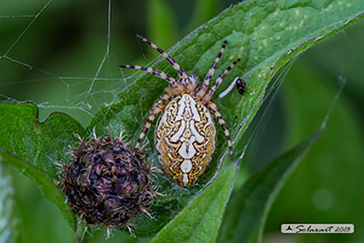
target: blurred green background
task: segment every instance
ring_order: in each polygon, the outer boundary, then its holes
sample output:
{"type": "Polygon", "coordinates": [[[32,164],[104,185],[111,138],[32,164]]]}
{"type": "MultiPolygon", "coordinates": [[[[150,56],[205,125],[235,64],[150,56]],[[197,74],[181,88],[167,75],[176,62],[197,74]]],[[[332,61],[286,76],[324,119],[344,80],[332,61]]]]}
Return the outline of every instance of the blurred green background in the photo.
{"type": "MultiPolygon", "coordinates": [[[[282,73],[287,78],[275,78],[276,88],[272,87],[268,98],[245,137],[253,136],[242,168],[252,172],[258,170],[278,155],[318,129],[326,115],[342,82],[346,79],[346,84],[334,107],[326,128],[320,139],[302,160],[299,166],[281,190],[267,220],[264,242],[364,242],[364,143],[363,139],[364,71],[362,67],[364,63],[364,22],[360,21],[343,32],[307,51],[291,64],[292,68],[282,73]],[[283,235],[279,232],[281,223],[354,223],[356,232],[351,235],[283,235]]],[[[117,100],[117,93],[125,88],[134,72],[128,69],[122,73],[116,65],[128,63],[146,65],[158,56],[156,51],[136,39],[135,34],[141,34],[159,45],[162,49],[168,49],[190,32],[237,1],[215,0],[187,1],[167,0],[111,1],[111,15],[108,15],[109,1],[62,1],[26,0],[7,1],[1,0],[0,8],[0,100],[30,101],[40,104],[40,119],[45,119],[52,111],[62,111],[71,115],[86,126],[91,119],[93,114],[104,104],[117,100]],[[108,40],[108,23],[111,31],[108,40]]],[[[19,220],[19,236],[17,242],[72,242],[75,236],[55,206],[42,197],[35,184],[17,172],[12,170],[16,206],[15,213],[19,220]]],[[[115,232],[115,237],[108,242],[135,241],[122,232],[115,232]]],[[[99,241],[104,243],[104,234],[98,234],[99,241]]]]}

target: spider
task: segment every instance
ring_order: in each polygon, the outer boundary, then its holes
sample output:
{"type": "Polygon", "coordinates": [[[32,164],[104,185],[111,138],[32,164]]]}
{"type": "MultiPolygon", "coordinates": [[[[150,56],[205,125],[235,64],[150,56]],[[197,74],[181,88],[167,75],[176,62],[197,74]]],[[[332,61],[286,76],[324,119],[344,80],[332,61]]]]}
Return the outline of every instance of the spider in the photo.
{"type": "Polygon", "coordinates": [[[153,105],[146,123],[139,137],[135,146],[135,151],[139,148],[141,141],[146,134],[158,113],[162,113],[156,125],[154,137],[155,146],[158,152],[158,157],[164,168],[177,184],[183,187],[190,186],[203,172],[210,161],[215,148],[216,131],[213,117],[210,111],[215,115],[225,134],[228,144],[231,160],[233,160],[233,151],[232,144],[227,126],[220,113],[217,106],[211,100],[214,93],[227,74],[240,59],[233,62],[217,79],[210,90],[208,90],[209,83],[214,73],[228,41],[224,41],[221,49],[206,76],[203,83],[199,85],[199,76],[187,74],[174,59],[156,45],[145,38],[138,35],[136,36],[158,51],[173,67],[178,73],[177,80],[161,71],[152,69],[153,68],[133,65],[118,65],[122,68],[128,68],[142,70],[152,74],[169,82],[169,85],[160,99],[153,105]]]}

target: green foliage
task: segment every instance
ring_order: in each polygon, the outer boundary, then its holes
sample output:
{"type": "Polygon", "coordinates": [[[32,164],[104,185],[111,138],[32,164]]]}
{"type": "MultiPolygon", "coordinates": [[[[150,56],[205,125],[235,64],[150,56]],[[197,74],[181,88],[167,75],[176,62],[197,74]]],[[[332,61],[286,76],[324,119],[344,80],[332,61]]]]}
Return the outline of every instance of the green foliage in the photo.
{"type": "MultiPolygon", "coordinates": [[[[175,20],[172,15],[172,12],[169,10],[168,1],[162,0],[149,0],[148,3],[148,8],[147,8],[149,12],[148,17],[149,17],[147,22],[149,31],[148,38],[152,40],[156,43],[159,43],[160,46],[168,46],[172,45],[177,42],[179,38],[177,37],[175,20]],[[172,38],[162,38],[167,35],[172,38]]],[[[154,56],[158,54],[152,51],[155,49],[150,49],[146,51],[154,56]]]]}
{"type": "MultiPolygon", "coordinates": [[[[337,102],[324,131],[315,145],[303,159],[299,166],[285,184],[275,202],[267,224],[272,225],[279,225],[282,221],[287,222],[297,221],[304,222],[316,222],[324,219],[328,222],[352,222],[356,227],[355,234],[345,236],[345,242],[354,242],[359,239],[363,239],[364,230],[362,230],[364,209],[363,204],[364,194],[357,192],[364,191],[364,186],[360,172],[364,170],[364,156],[362,149],[364,144],[360,133],[362,122],[356,113],[352,103],[345,95],[341,95],[337,102]],[[295,197],[294,203],[286,199],[295,197]]],[[[288,144],[295,143],[301,139],[306,133],[313,132],[321,122],[337,91],[335,87],[331,87],[329,79],[333,78],[328,75],[320,75],[318,71],[311,68],[313,63],[303,59],[303,62],[293,67],[287,77],[287,82],[284,88],[284,100],[288,110],[287,122],[288,144]]],[[[336,240],[336,236],[315,235],[317,236],[301,235],[301,242],[308,242],[321,239],[336,240]]],[[[349,88],[352,83],[349,78],[343,92],[349,88]]],[[[344,236],[339,240],[344,243],[344,236]]]]}
{"type": "Polygon", "coordinates": [[[13,166],[23,173],[26,176],[34,180],[37,184],[42,193],[46,198],[57,206],[71,226],[76,231],[76,220],[74,216],[73,216],[64,196],[60,192],[48,175],[43,172],[38,168],[28,162],[16,157],[8,152],[1,149],[0,152],[0,158],[1,158],[0,162],[4,162],[13,166]]]}
{"type": "Polygon", "coordinates": [[[235,175],[238,167],[238,163],[232,163],[220,176],[213,184],[208,187],[199,195],[191,201],[191,203],[182,210],[178,216],[161,230],[158,234],[151,242],[213,242],[216,238],[219,227],[220,226],[224,209],[232,189],[235,175]]]}
{"type": "MultiPolygon", "coordinates": [[[[235,135],[234,145],[235,157],[239,156],[243,149],[241,138],[261,105],[268,83],[281,67],[310,47],[324,40],[360,19],[364,10],[363,4],[359,0],[348,3],[340,1],[260,1],[242,2],[227,10],[189,35],[174,47],[170,54],[181,66],[184,70],[197,75],[203,79],[221,46],[224,39],[228,44],[214,77],[215,79],[234,59],[241,58],[241,62],[232,70],[217,91],[213,100],[219,108],[229,128],[230,133],[235,135]],[[217,95],[237,76],[242,77],[248,84],[247,92],[243,97],[235,91],[220,100],[217,95]]],[[[58,169],[55,163],[67,163],[70,159],[68,145],[75,147],[78,135],[82,137],[95,127],[97,135],[118,135],[122,129],[131,143],[136,140],[152,105],[161,95],[167,83],[146,73],[138,79],[128,79],[127,84],[131,86],[120,94],[120,101],[101,108],[86,129],[71,117],[62,113],[53,113],[45,122],[38,122],[37,106],[29,103],[21,104],[0,103],[0,122],[4,128],[0,134],[1,155],[4,162],[12,165],[34,180],[47,198],[58,206],[73,227],[76,222],[72,216],[63,196],[59,193],[54,183],[57,178],[58,169]]],[[[214,156],[208,169],[195,185],[187,189],[180,188],[174,185],[171,179],[157,175],[160,191],[166,197],[160,197],[150,209],[154,219],[141,215],[133,222],[135,233],[139,236],[152,236],[158,233],[155,241],[165,241],[176,234],[180,237],[174,239],[189,240],[213,241],[216,237],[226,203],[229,199],[231,188],[235,174],[235,166],[231,165],[214,181],[215,172],[226,151],[226,139],[218,126],[218,142],[214,156]],[[212,183],[208,188],[203,187],[208,183],[212,183]]],[[[265,169],[249,179],[241,189],[244,193],[233,198],[242,201],[249,199],[251,203],[239,211],[234,220],[246,219],[248,225],[255,225],[251,228],[244,228],[244,221],[238,230],[247,230],[247,239],[260,239],[266,215],[272,202],[266,197],[277,192],[286,172],[295,166],[295,158],[309,147],[315,139],[312,137],[301,144],[290,153],[269,165],[265,169]],[[248,211],[249,207],[258,207],[253,219],[248,211]],[[270,187],[268,191],[261,192],[264,185],[270,187]]],[[[154,132],[150,131],[147,138],[150,142],[146,148],[148,159],[154,164],[158,164],[152,138],[154,132]]],[[[231,239],[225,228],[234,229],[230,224],[237,221],[230,220],[232,208],[227,210],[226,221],[222,227],[221,240],[231,239]]],[[[175,76],[174,71],[165,60],[157,62],[154,68],[175,76]]],[[[165,8],[160,4],[154,5],[156,12],[165,8]]],[[[152,19],[159,21],[155,15],[152,19]]],[[[226,158],[225,163],[231,163],[226,158]]]]}
{"type": "Polygon", "coordinates": [[[57,180],[57,163],[64,164],[71,160],[68,145],[75,145],[77,140],[77,135],[82,136],[85,132],[81,125],[69,116],[62,113],[53,113],[45,122],[39,122],[38,117],[38,109],[34,104],[28,103],[17,104],[7,103],[0,103],[0,121],[6,129],[2,130],[0,138],[0,143],[2,146],[0,153],[3,162],[10,164],[35,181],[45,197],[56,205],[61,211],[72,227],[76,230],[76,223],[75,219],[72,215],[64,197],[55,185],[53,180],[57,180]]]}
{"type": "MultiPolygon", "coordinates": [[[[15,207],[14,202],[14,190],[12,184],[12,178],[10,174],[9,175],[9,170],[0,164],[0,200],[1,204],[0,211],[0,219],[2,223],[0,225],[0,242],[9,242],[7,243],[15,242],[16,238],[19,233],[17,230],[17,225],[18,221],[14,211],[15,207]]],[[[1,163],[1,156],[0,161],[1,163]]]]}
{"type": "Polygon", "coordinates": [[[18,104],[12,103],[0,103],[0,122],[4,128],[1,133],[0,140],[1,147],[11,153],[27,161],[31,164],[38,167],[40,170],[52,178],[57,180],[57,167],[56,163],[65,164],[72,158],[68,146],[75,146],[79,136],[84,136],[85,130],[78,122],[66,114],[60,113],[52,113],[46,120],[42,122],[38,120],[38,110],[37,106],[31,103],[22,103],[18,104]]]}
{"type": "Polygon", "coordinates": [[[298,158],[302,156],[317,140],[321,132],[321,130],[304,140],[292,149],[273,161],[262,170],[256,173],[249,178],[244,185],[237,189],[236,192],[229,203],[224,216],[224,222],[219,235],[218,242],[262,242],[262,236],[267,214],[271,207],[277,193],[298,164],[298,158]]]}

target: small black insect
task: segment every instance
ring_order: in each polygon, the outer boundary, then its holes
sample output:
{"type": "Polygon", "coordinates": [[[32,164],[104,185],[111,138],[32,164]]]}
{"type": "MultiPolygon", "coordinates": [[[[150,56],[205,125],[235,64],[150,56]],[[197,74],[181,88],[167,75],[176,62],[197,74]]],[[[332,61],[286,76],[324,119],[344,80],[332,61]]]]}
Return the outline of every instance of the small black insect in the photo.
{"type": "Polygon", "coordinates": [[[222,98],[230,92],[234,87],[235,86],[237,87],[237,91],[242,95],[246,92],[245,91],[247,85],[245,81],[239,77],[236,77],[229,87],[226,90],[221,93],[220,93],[219,97],[222,98]]]}
{"type": "Polygon", "coordinates": [[[244,94],[246,87],[246,82],[242,79],[238,77],[235,82],[237,87],[237,91],[242,95],[244,94]]]}

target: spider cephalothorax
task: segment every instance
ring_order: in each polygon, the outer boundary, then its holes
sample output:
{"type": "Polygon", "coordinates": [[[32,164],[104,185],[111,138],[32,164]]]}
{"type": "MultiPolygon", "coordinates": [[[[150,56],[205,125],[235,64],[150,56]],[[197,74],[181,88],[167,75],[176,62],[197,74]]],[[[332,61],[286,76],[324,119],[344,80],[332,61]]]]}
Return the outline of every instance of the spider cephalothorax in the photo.
{"type": "Polygon", "coordinates": [[[233,62],[217,79],[210,90],[208,90],[209,83],[212,77],[226,45],[225,40],[222,47],[205,78],[203,83],[198,86],[199,78],[195,75],[189,75],[166,53],[154,44],[139,35],[138,37],[162,54],[178,73],[177,80],[161,71],[146,67],[130,65],[118,65],[123,68],[131,68],[146,71],[169,82],[170,86],[165,89],[165,92],[158,102],[154,104],[151,110],[147,121],[137,141],[135,148],[137,150],[143,137],[144,137],[153,121],[158,113],[162,112],[155,129],[155,145],[158,152],[160,161],[170,176],[176,181],[178,185],[186,187],[192,184],[203,172],[211,159],[215,146],[216,131],[213,118],[210,111],[212,111],[225,133],[228,143],[231,160],[233,159],[233,153],[231,140],[227,126],[216,106],[211,100],[213,94],[229,71],[240,59],[233,62]]]}

